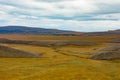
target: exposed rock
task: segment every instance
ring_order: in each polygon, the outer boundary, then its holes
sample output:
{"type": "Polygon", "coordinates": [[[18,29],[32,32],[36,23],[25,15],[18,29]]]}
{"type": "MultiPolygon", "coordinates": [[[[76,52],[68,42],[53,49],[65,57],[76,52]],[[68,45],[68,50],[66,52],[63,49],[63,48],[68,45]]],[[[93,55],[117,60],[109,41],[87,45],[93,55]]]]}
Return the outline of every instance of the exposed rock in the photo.
{"type": "Polygon", "coordinates": [[[91,59],[100,60],[107,60],[116,59],[120,59],[120,52],[118,51],[115,51],[111,52],[101,52],[92,56],[91,59]]]}
{"type": "Polygon", "coordinates": [[[80,40],[77,41],[72,40],[74,41],[70,40],[72,41],[65,40],[59,40],[61,41],[55,40],[44,40],[36,41],[32,41],[18,40],[12,40],[1,38],[0,39],[0,43],[14,44],[24,44],[31,45],[44,46],[63,46],[70,45],[83,46],[89,46],[96,45],[96,43],[87,41],[78,41],[80,40]]]}
{"type": "Polygon", "coordinates": [[[117,45],[113,45],[108,47],[97,49],[100,51],[118,51],[120,49],[120,45],[119,44],[115,44],[117,45]]]}
{"type": "Polygon", "coordinates": [[[120,44],[114,44],[116,45],[112,45],[108,47],[97,50],[100,51],[94,55],[92,55],[91,59],[100,60],[107,60],[116,59],[120,59],[120,44]]]}

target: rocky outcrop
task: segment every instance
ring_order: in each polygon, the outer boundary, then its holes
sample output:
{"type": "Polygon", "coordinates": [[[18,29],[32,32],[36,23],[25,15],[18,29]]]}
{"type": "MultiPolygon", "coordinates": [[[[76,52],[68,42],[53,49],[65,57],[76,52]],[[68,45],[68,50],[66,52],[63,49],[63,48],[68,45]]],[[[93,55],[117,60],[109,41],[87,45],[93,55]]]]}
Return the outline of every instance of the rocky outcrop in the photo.
{"type": "Polygon", "coordinates": [[[109,60],[116,59],[120,59],[120,52],[118,51],[114,51],[112,52],[101,52],[98,54],[92,56],[91,59],[100,60],[109,60]]]}
{"type": "Polygon", "coordinates": [[[116,45],[112,45],[108,47],[104,48],[98,50],[98,51],[99,52],[94,55],[92,55],[91,59],[100,60],[107,60],[116,59],[120,59],[120,44],[114,44],[116,45]]]}
{"type": "Polygon", "coordinates": [[[18,40],[12,40],[1,38],[0,39],[0,43],[14,44],[25,44],[30,45],[43,46],[63,46],[70,45],[83,46],[89,46],[96,45],[96,43],[87,41],[80,41],[78,40],[79,41],[75,40],[77,41],[72,40],[74,41],[70,40],[72,41],[66,40],[44,40],[36,41],[32,41],[18,40]]]}

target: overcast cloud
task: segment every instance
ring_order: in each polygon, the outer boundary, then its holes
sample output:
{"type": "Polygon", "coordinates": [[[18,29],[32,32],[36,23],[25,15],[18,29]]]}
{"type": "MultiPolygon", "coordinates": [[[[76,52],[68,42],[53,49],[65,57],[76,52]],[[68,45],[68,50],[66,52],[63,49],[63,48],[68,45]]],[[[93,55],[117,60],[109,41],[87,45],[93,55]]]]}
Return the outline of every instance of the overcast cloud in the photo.
{"type": "Polygon", "coordinates": [[[0,0],[0,26],[13,25],[17,25],[34,27],[49,28],[62,29],[66,30],[83,31],[90,31],[88,32],[95,31],[103,31],[107,30],[120,29],[120,0],[0,0]]]}

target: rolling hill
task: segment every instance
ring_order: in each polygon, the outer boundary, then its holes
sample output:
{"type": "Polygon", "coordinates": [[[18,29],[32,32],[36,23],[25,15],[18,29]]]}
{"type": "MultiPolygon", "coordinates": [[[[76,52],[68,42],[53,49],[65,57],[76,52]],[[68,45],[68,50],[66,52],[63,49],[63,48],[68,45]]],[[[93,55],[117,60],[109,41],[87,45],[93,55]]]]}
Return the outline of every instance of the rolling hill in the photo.
{"type": "Polygon", "coordinates": [[[35,34],[48,35],[67,35],[67,36],[71,35],[75,36],[73,35],[77,35],[82,34],[80,32],[68,31],[62,30],[52,29],[38,28],[29,27],[23,26],[1,26],[0,29],[0,34],[35,34]]]}
{"type": "Polygon", "coordinates": [[[19,50],[17,49],[12,48],[5,46],[0,45],[0,58],[5,58],[3,57],[10,58],[26,58],[24,57],[29,58],[36,58],[40,57],[40,56],[33,53],[28,52],[19,50]]]}
{"type": "Polygon", "coordinates": [[[85,32],[87,33],[83,32],[79,32],[71,31],[63,30],[53,29],[39,28],[32,27],[22,26],[0,26],[0,34],[33,34],[48,35],[55,35],[60,36],[58,35],[69,36],[84,35],[88,35],[88,36],[92,35],[93,37],[93,35],[97,36],[106,35],[115,35],[113,34],[118,35],[120,34],[120,29],[116,30],[113,30],[101,32],[85,32]]]}
{"type": "Polygon", "coordinates": [[[95,35],[99,36],[104,35],[119,35],[120,33],[120,29],[116,30],[112,30],[101,32],[93,32],[85,33],[85,35],[95,35]]]}

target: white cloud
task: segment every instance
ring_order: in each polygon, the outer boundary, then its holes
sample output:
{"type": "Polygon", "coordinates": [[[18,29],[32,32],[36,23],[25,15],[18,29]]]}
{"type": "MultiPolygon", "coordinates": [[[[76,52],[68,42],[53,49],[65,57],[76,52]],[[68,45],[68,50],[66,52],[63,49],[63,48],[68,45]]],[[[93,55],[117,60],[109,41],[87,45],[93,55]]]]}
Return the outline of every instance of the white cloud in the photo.
{"type": "Polygon", "coordinates": [[[31,26],[51,28],[63,29],[81,31],[99,31],[111,29],[119,29],[120,25],[120,4],[120,0],[9,0],[11,1],[5,0],[0,0],[0,21],[2,20],[6,21],[4,23],[0,22],[0,25],[20,25],[31,26]],[[65,19],[67,16],[68,20],[65,19]]]}
{"type": "Polygon", "coordinates": [[[9,20],[8,23],[2,25],[14,25],[29,26],[39,27],[46,28],[60,29],[67,30],[82,31],[82,32],[84,31],[88,32],[97,31],[104,31],[110,29],[108,30],[117,29],[120,28],[117,26],[120,26],[119,22],[120,23],[119,19],[118,21],[105,20],[107,21],[85,21],[69,20],[65,20],[53,19],[43,18],[36,20],[24,19],[22,16],[20,20],[20,18],[14,18],[13,20],[9,20]]]}
{"type": "MultiPolygon", "coordinates": [[[[112,10],[116,10],[116,4],[120,4],[120,1],[118,0],[105,0],[107,1],[99,0],[100,1],[96,0],[65,0],[57,1],[57,2],[54,0],[52,0],[51,4],[50,1],[51,0],[46,0],[50,2],[48,2],[41,0],[24,0],[26,1],[22,0],[10,0],[8,3],[8,0],[0,0],[1,3],[8,4],[9,5],[8,6],[6,4],[6,7],[8,7],[6,10],[7,12],[7,9],[11,8],[14,9],[14,7],[18,7],[14,10],[21,11],[23,11],[27,13],[29,13],[33,15],[36,15],[41,14],[39,15],[44,16],[49,15],[47,16],[61,15],[71,17],[69,16],[74,16],[78,15],[77,16],[85,14],[94,13],[98,13],[96,12],[102,13],[103,11],[103,13],[108,11],[109,13],[112,10]],[[13,6],[9,6],[10,5],[11,5],[13,6]],[[112,5],[112,9],[111,7],[112,5]]],[[[3,7],[4,9],[6,8],[4,7],[3,7]]],[[[118,9],[117,12],[119,12],[118,9]]],[[[118,5],[117,7],[119,8],[118,5]]]]}
{"type": "Polygon", "coordinates": [[[106,14],[94,16],[93,18],[105,20],[120,20],[120,13],[114,13],[112,14],[106,14]]]}

